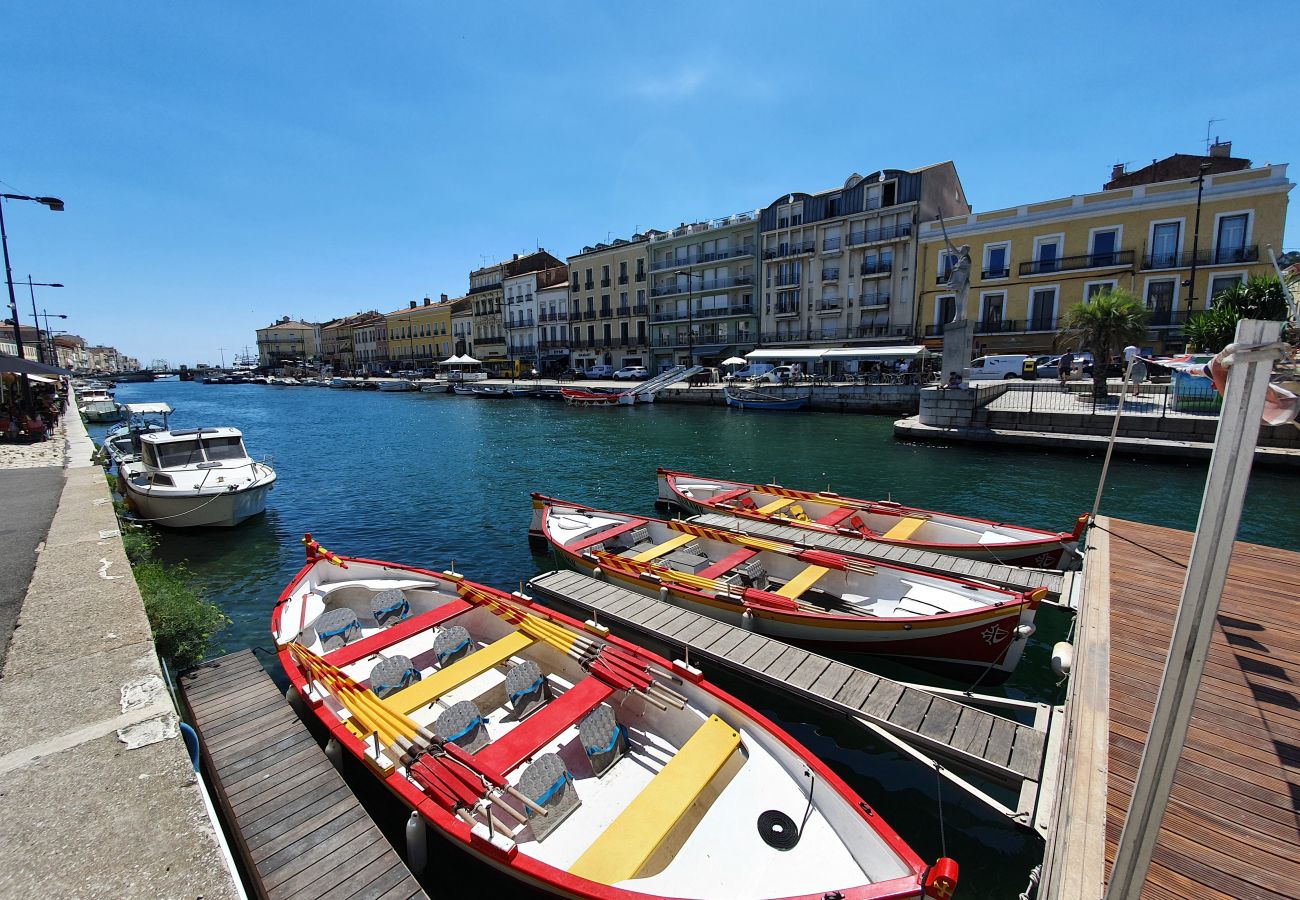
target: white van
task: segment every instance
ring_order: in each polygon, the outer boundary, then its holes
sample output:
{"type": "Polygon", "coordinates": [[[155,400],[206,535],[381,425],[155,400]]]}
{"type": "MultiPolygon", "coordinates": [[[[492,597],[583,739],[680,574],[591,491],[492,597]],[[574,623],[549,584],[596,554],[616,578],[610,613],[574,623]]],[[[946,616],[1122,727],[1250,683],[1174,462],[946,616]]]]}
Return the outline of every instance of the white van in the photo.
{"type": "Polygon", "coordinates": [[[775,366],[769,363],[751,363],[744,367],[735,371],[732,377],[737,380],[744,380],[755,379],[773,370],[775,366]]]}
{"type": "Polygon", "coordinates": [[[589,367],[584,375],[588,378],[613,378],[615,371],[612,365],[601,364],[597,364],[589,367]]]}
{"type": "Polygon", "coordinates": [[[1024,354],[1006,354],[1004,355],[991,355],[979,357],[971,361],[969,381],[990,380],[1000,380],[1016,378],[1035,378],[1035,357],[1024,354]]]}

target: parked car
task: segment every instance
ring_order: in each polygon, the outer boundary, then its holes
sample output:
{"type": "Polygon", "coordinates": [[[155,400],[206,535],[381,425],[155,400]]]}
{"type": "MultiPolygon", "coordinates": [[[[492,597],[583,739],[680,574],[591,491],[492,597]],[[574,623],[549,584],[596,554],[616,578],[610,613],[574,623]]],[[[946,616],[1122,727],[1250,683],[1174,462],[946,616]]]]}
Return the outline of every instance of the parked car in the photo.
{"type": "Polygon", "coordinates": [[[1058,378],[1060,356],[1048,356],[1044,355],[1036,357],[1036,371],[1037,377],[1044,379],[1054,379],[1058,378]]]}
{"type": "Polygon", "coordinates": [[[764,363],[752,363],[735,371],[731,376],[734,380],[750,380],[755,379],[769,372],[774,368],[774,364],[764,363]]]}
{"type": "Polygon", "coordinates": [[[635,366],[626,366],[616,371],[613,376],[617,380],[630,380],[643,381],[649,379],[649,372],[645,367],[637,365],[635,366]]]}
{"type": "Polygon", "coordinates": [[[587,369],[585,374],[587,378],[609,378],[614,376],[615,370],[611,365],[599,364],[591,366],[587,369]]]}
{"type": "Polygon", "coordinates": [[[1001,380],[1036,376],[1036,357],[1025,354],[1002,354],[981,356],[972,361],[970,367],[970,381],[989,380],[1001,380]]]}
{"type": "Polygon", "coordinates": [[[779,384],[789,382],[793,376],[793,367],[787,365],[773,367],[767,372],[754,379],[757,383],[762,383],[779,384]]]}

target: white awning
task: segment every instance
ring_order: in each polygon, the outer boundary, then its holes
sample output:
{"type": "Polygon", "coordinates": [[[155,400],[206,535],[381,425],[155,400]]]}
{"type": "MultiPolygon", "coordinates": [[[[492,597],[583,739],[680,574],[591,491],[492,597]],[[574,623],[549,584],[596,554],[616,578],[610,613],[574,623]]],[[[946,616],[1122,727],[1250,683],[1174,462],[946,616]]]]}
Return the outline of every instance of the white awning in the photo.
{"type": "Polygon", "coordinates": [[[909,345],[907,346],[885,346],[829,349],[823,352],[822,359],[827,360],[871,359],[913,357],[925,352],[926,348],[922,346],[909,345]]]}
{"type": "Polygon", "coordinates": [[[822,349],[802,348],[791,348],[779,350],[757,350],[751,351],[745,355],[749,361],[778,361],[782,360],[799,361],[808,361],[820,359],[826,351],[822,349]]]}
{"type": "Polygon", "coordinates": [[[137,403],[125,404],[123,407],[128,414],[135,415],[169,415],[173,412],[173,408],[166,403],[162,402],[151,402],[149,403],[137,403]]]}

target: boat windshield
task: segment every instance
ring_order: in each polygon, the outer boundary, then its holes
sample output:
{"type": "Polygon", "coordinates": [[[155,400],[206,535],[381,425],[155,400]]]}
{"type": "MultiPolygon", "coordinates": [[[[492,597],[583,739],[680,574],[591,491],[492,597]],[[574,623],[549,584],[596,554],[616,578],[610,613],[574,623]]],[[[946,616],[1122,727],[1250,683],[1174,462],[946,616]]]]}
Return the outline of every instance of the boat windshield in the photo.
{"type": "Polygon", "coordinates": [[[225,437],[205,438],[202,442],[208,461],[236,460],[247,458],[240,437],[230,436],[225,437]]]}
{"type": "Polygon", "coordinates": [[[198,440],[187,440],[156,444],[159,468],[169,468],[197,464],[204,461],[198,440]]]}

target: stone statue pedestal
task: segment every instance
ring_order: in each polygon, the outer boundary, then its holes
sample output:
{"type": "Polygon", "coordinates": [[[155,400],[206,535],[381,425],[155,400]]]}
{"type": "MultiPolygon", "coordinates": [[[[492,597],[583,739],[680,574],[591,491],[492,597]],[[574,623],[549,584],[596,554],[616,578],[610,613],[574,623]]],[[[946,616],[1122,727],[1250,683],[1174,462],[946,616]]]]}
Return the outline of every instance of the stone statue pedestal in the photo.
{"type": "Polygon", "coordinates": [[[974,320],[962,319],[944,325],[943,363],[940,380],[946,382],[951,372],[959,372],[964,382],[969,379],[969,367],[972,357],[976,324],[974,320]]]}

